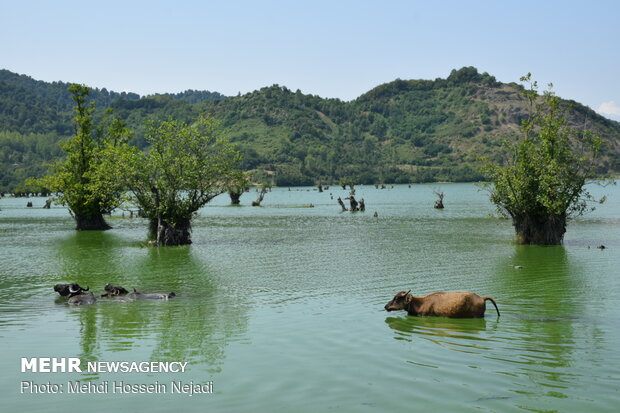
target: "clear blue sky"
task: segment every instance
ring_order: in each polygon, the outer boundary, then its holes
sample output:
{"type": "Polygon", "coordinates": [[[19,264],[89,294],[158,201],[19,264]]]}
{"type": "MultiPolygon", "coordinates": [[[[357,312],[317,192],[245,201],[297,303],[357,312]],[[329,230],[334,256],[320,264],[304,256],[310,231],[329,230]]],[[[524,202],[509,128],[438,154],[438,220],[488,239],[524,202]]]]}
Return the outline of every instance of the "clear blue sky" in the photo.
{"type": "Polygon", "coordinates": [[[85,83],[89,86],[145,94],[193,89],[217,91],[227,95],[247,92],[277,83],[307,93],[350,100],[378,85],[396,79],[431,79],[448,76],[452,69],[464,66],[474,66],[504,82],[518,81],[519,77],[529,72],[542,84],[553,82],[558,95],[581,102],[613,119],[620,120],[620,1],[478,1],[384,0],[238,1],[232,0],[176,1],[66,1],[0,0],[0,67],[41,80],[85,83]]]}

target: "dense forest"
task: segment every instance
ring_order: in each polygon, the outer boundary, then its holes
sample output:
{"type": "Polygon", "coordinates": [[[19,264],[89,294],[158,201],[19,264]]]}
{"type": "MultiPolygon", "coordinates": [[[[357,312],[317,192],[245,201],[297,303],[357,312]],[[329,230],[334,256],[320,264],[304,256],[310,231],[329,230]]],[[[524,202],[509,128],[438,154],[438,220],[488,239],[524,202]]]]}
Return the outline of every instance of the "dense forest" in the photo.
{"type": "MultiPolygon", "coordinates": [[[[503,142],[517,138],[522,119],[527,115],[527,101],[523,98],[521,85],[501,83],[487,73],[480,74],[473,66],[451,71],[447,79],[423,80],[398,80],[378,86],[350,102],[304,94],[276,84],[244,95],[226,97],[216,92],[190,90],[175,94],[166,93],[147,96],[93,89],[89,97],[96,102],[96,120],[110,110],[136,132],[132,144],[145,147],[144,124],[149,119],[190,121],[205,112],[220,121],[222,133],[238,146],[244,155],[243,168],[256,172],[257,180],[269,177],[277,185],[287,186],[350,181],[364,184],[444,181],[471,181],[483,179],[477,166],[481,155],[500,162],[504,155],[503,142]]],[[[0,69],[0,192],[23,191],[25,178],[43,176],[49,162],[63,155],[57,144],[75,132],[72,123],[72,102],[67,83],[37,81],[27,76],[0,69]]],[[[620,170],[620,123],[605,118],[577,102],[563,100],[573,127],[597,130],[604,142],[597,172],[603,175],[617,174],[620,170]]]]}

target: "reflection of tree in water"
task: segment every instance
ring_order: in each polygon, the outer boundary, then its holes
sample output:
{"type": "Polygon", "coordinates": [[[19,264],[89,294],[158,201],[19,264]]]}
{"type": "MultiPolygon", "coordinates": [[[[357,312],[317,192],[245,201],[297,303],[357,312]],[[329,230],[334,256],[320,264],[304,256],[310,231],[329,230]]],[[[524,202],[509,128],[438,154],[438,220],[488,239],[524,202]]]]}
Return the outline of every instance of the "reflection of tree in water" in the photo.
{"type": "Polygon", "coordinates": [[[133,302],[119,302],[99,298],[96,304],[73,309],[80,323],[81,357],[84,361],[103,360],[102,353],[106,351],[119,352],[132,350],[143,351],[154,343],[152,353],[138,360],[177,361],[186,361],[192,364],[207,364],[212,371],[217,371],[225,355],[225,348],[231,339],[247,328],[247,306],[239,306],[234,296],[222,291],[210,270],[193,256],[191,247],[141,248],[122,245],[107,233],[100,232],[83,238],[79,232],[60,247],[60,255],[67,269],[67,278],[83,285],[89,285],[97,293],[109,282],[121,285],[130,290],[134,287],[145,292],[175,292],[178,297],[168,301],[152,300],[141,300],[133,302]],[[129,258],[130,262],[123,263],[122,268],[118,261],[129,258]]]}
{"type": "Polygon", "coordinates": [[[101,290],[105,284],[101,284],[102,280],[106,280],[110,278],[116,278],[120,275],[119,248],[123,247],[120,239],[111,232],[97,231],[77,231],[63,239],[56,241],[57,255],[62,265],[64,282],[76,282],[83,286],[90,286],[101,290]]]}
{"type": "Polygon", "coordinates": [[[513,257],[503,259],[496,272],[498,281],[503,284],[504,300],[511,302],[511,306],[518,306],[513,316],[521,320],[520,327],[524,339],[537,341],[546,336],[545,342],[553,351],[554,347],[558,351],[557,356],[562,360],[566,346],[561,344],[571,343],[573,332],[573,322],[563,323],[559,322],[574,319],[582,313],[580,300],[575,299],[578,294],[578,270],[569,261],[563,246],[542,247],[527,245],[518,245],[513,257]],[[558,324],[562,324],[566,328],[558,329],[558,324]],[[515,263],[523,269],[514,269],[515,263]]]}
{"type": "MultiPolygon", "coordinates": [[[[80,325],[79,330],[80,344],[81,352],[76,356],[81,359],[82,366],[82,370],[86,372],[86,363],[93,361],[101,360],[101,349],[97,337],[97,321],[98,315],[96,309],[91,306],[85,306],[78,308],[72,309],[75,313],[80,325]]],[[[86,374],[94,379],[98,378],[99,374],[86,374]]]]}
{"type": "Polygon", "coordinates": [[[152,359],[184,360],[194,364],[205,363],[213,370],[218,369],[225,355],[224,350],[229,341],[247,328],[247,305],[239,305],[238,297],[222,291],[212,271],[206,266],[195,259],[189,247],[167,249],[153,249],[146,264],[154,271],[166,263],[169,270],[167,279],[177,290],[182,292],[178,300],[171,301],[169,309],[160,320],[160,329],[157,345],[153,352],[152,359]],[[170,271],[175,267],[177,271],[170,271]]]}
{"type": "MultiPolygon", "coordinates": [[[[568,260],[565,248],[561,246],[554,246],[516,245],[514,255],[509,257],[502,257],[499,261],[495,272],[497,281],[505,299],[509,297],[511,301],[518,301],[521,305],[526,305],[528,310],[535,309],[537,313],[552,315],[565,314],[567,309],[560,304],[572,298],[577,290],[577,283],[581,282],[580,275],[581,270],[568,260]]],[[[581,305],[577,301],[574,305],[581,305]]]]}
{"type": "MultiPolygon", "coordinates": [[[[105,284],[104,280],[116,279],[121,272],[116,255],[116,250],[119,246],[120,242],[116,236],[108,232],[100,231],[77,231],[63,239],[56,241],[57,255],[62,265],[63,272],[62,278],[56,282],[75,282],[84,287],[88,286],[98,296],[96,292],[102,290],[105,284]]],[[[84,366],[87,362],[100,360],[102,351],[98,339],[98,320],[106,316],[101,308],[96,304],[71,308],[70,314],[79,320],[79,332],[81,352],[79,356],[84,366]]],[[[63,304],[67,298],[62,298],[63,304]]]]}
{"type": "Polygon", "coordinates": [[[583,300],[584,295],[581,287],[588,273],[568,258],[564,246],[552,246],[544,247],[528,245],[516,246],[514,256],[500,260],[496,270],[496,279],[501,288],[504,301],[510,303],[502,314],[503,325],[499,332],[509,353],[503,356],[508,361],[516,363],[520,366],[519,370],[537,385],[530,391],[537,394],[541,392],[541,385],[558,389],[568,388],[571,382],[577,377],[573,366],[585,353],[589,353],[590,342],[600,336],[601,332],[584,318],[583,300]]]}

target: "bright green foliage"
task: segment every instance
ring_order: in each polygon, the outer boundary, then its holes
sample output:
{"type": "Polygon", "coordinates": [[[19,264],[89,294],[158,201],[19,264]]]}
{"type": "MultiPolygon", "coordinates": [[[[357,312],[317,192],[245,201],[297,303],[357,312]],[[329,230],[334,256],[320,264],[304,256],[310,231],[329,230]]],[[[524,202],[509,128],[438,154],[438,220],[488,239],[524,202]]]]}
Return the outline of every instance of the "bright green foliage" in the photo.
{"type": "Polygon", "coordinates": [[[232,180],[229,184],[227,190],[231,199],[231,204],[236,205],[240,205],[240,197],[245,191],[249,189],[250,183],[250,173],[240,173],[237,178],[232,180]]]}
{"type": "Polygon", "coordinates": [[[173,120],[167,121],[151,122],[148,128],[146,138],[150,145],[147,152],[132,151],[127,157],[127,169],[130,173],[128,185],[137,203],[151,222],[151,229],[158,245],[176,245],[190,243],[191,220],[196,211],[216,196],[226,191],[231,183],[243,181],[239,167],[241,155],[227,141],[219,137],[216,123],[211,118],[201,117],[195,123],[190,125],[173,120]]]}
{"type": "Polygon", "coordinates": [[[522,243],[547,244],[561,244],[568,218],[584,214],[594,197],[585,189],[586,180],[593,174],[593,159],[597,154],[601,141],[589,131],[569,126],[564,110],[555,94],[549,90],[540,97],[537,92],[537,85],[529,74],[520,79],[530,85],[529,89],[523,90],[530,106],[530,116],[523,120],[521,128],[523,135],[519,141],[509,147],[511,155],[505,165],[488,164],[486,170],[493,183],[491,199],[497,206],[500,212],[512,218],[517,234],[518,241],[522,243]]]}
{"type": "Polygon", "coordinates": [[[118,119],[108,119],[97,127],[93,123],[92,116],[95,110],[94,103],[86,104],[89,90],[86,86],[74,84],[68,88],[75,102],[75,135],[60,145],[67,158],[52,165],[53,174],[38,180],[40,185],[60,194],[56,201],[68,207],[76,221],[77,229],[109,229],[102,216],[109,213],[120,204],[123,191],[122,181],[108,175],[108,165],[115,163],[111,156],[130,139],[130,133],[118,119]]]}

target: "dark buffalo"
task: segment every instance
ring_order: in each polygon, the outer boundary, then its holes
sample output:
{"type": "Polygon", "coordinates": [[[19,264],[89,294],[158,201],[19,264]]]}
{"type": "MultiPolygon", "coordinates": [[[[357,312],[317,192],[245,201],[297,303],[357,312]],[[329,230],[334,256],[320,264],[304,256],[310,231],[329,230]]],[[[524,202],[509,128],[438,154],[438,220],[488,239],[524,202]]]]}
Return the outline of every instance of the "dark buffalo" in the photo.
{"type": "Polygon", "coordinates": [[[73,283],[68,284],[57,284],[54,286],[54,290],[64,297],[70,297],[81,294],[84,292],[89,291],[89,287],[83,288],[79,284],[73,283]]]}
{"type": "Polygon", "coordinates": [[[108,297],[125,295],[129,293],[125,288],[118,286],[114,286],[110,284],[108,284],[104,287],[105,293],[100,296],[104,297],[108,297]]]}
{"type": "Polygon", "coordinates": [[[72,296],[68,299],[68,303],[74,305],[79,305],[92,304],[96,302],[96,299],[93,293],[89,292],[90,293],[76,295],[72,296]]]}
{"type": "Polygon", "coordinates": [[[133,297],[133,298],[140,299],[150,299],[163,300],[167,300],[176,296],[177,295],[173,292],[169,293],[146,293],[138,292],[134,287],[134,291],[129,295],[133,297]]]}

